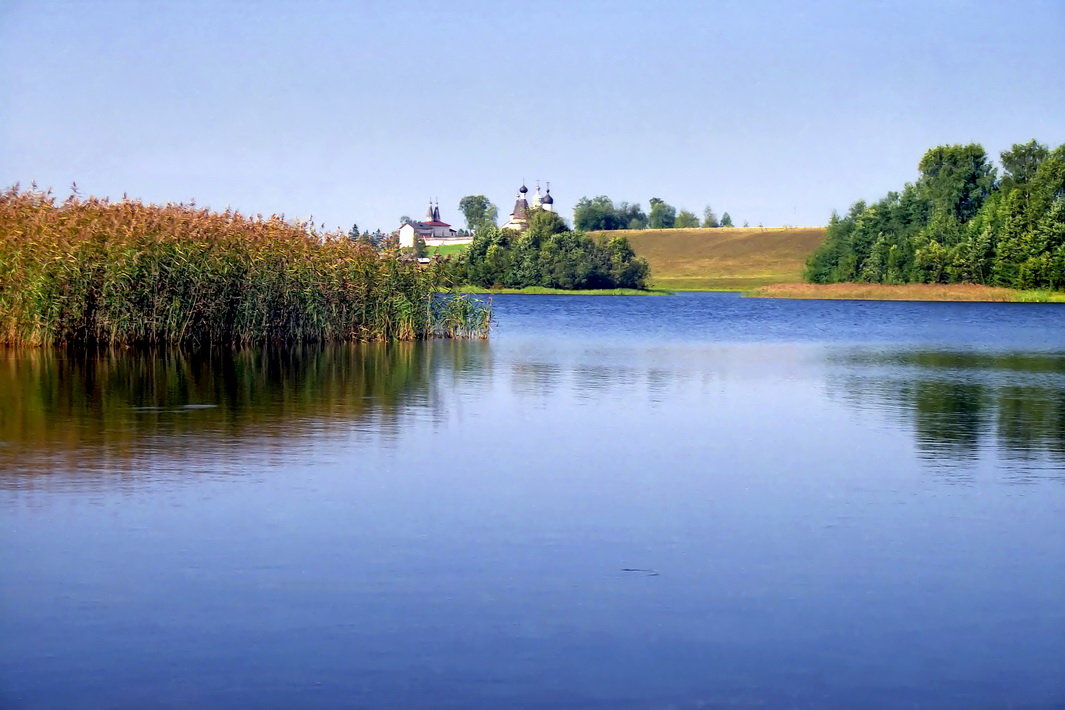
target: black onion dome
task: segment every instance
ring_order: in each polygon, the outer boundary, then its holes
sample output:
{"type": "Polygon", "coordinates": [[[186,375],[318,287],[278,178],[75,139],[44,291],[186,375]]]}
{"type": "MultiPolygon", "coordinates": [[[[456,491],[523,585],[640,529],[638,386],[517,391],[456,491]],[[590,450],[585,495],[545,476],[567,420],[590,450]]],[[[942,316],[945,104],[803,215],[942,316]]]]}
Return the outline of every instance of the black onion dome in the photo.
{"type": "Polygon", "coordinates": [[[553,198],[548,190],[544,197],[542,198],[541,202],[545,204],[553,204],[553,198]]]}
{"type": "Polygon", "coordinates": [[[524,194],[528,192],[528,189],[523,183],[519,190],[520,193],[524,194]]]}

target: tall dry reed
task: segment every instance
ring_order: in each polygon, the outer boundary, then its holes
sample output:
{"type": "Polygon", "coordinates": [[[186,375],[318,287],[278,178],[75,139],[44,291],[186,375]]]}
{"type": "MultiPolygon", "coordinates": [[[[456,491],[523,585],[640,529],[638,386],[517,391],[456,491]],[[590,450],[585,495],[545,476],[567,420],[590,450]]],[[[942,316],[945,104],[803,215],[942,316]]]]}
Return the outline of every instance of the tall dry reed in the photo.
{"type": "Polygon", "coordinates": [[[49,193],[15,188],[0,194],[0,342],[19,344],[99,343],[104,344],[238,344],[277,342],[299,343],[487,336],[490,314],[484,306],[463,296],[440,296],[442,270],[402,261],[395,250],[381,252],[336,233],[318,234],[309,223],[291,223],[278,216],[248,217],[234,211],[215,212],[185,204],[147,205],[137,201],[71,197],[60,203],[49,193]]]}

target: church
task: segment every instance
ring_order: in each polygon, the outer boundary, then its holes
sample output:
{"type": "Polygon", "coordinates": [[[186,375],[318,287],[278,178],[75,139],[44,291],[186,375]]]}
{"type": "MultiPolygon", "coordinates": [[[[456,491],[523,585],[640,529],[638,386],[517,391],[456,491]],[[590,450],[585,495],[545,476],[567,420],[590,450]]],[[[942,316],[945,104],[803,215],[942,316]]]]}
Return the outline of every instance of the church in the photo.
{"type": "Polygon", "coordinates": [[[509,214],[509,219],[501,228],[524,232],[528,227],[528,212],[533,209],[542,209],[548,211],[554,211],[553,205],[554,201],[550,191],[550,183],[547,183],[546,194],[542,194],[538,183],[536,187],[536,192],[531,199],[527,199],[528,188],[523,184],[519,188],[513,211],[509,214]]]}
{"type": "Polygon", "coordinates": [[[430,201],[424,221],[413,221],[405,222],[399,229],[399,243],[402,248],[413,248],[419,237],[428,245],[467,243],[469,240],[458,237],[457,232],[450,224],[443,222],[440,215],[439,204],[430,201]]]}
{"type": "MultiPolygon", "coordinates": [[[[398,231],[400,248],[414,248],[419,238],[428,246],[439,246],[449,244],[469,244],[472,240],[472,236],[459,236],[456,230],[449,224],[442,221],[438,202],[429,201],[425,218],[421,221],[408,221],[401,225],[398,231]]],[[[528,229],[528,219],[530,210],[541,209],[554,212],[554,200],[551,194],[550,183],[547,183],[546,191],[542,193],[539,183],[532,197],[528,197],[529,190],[523,183],[519,189],[512,212],[501,228],[522,232],[528,229]]]]}

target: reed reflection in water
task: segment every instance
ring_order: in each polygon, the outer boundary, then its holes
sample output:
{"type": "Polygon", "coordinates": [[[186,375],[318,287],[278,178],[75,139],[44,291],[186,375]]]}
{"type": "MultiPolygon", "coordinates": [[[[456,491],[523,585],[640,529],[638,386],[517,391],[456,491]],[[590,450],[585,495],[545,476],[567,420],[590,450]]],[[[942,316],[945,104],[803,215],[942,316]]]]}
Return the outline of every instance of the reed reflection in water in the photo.
{"type": "Polygon", "coordinates": [[[108,349],[99,351],[10,349],[0,352],[0,485],[12,485],[12,479],[51,473],[85,477],[95,472],[122,472],[220,470],[234,455],[257,451],[281,459],[298,454],[300,437],[331,432],[354,433],[388,446],[406,416],[440,416],[441,401],[431,384],[436,377],[450,378],[482,369],[488,346],[484,342],[434,341],[389,344],[367,343],[276,349],[218,349],[201,351],[108,349]]]}
{"type": "Polygon", "coordinates": [[[185,707],[540,707],[871,706],[1039,705],[1061,696],[1061,560],[1063,362],[1055,353],[990,354],[965,350],[831,343],[742,343],[641,339],[614,341],[520,333],[495,340],[204,352],[0,351],[0,510],[9,521],[0,553],[4,577],[0,635],[0,707],[10,697],[43,707],[151,707],[163,700],[185,707]]]}
{"type": "Polygon", "coordinates": [[[84,478],[95,472],[225,471],[228,463],[255,451],[276,464],[307,453],[307,438],[332,432],[387,446],[394,442],[406,416],[442,420],[460,389],[464,397],[483,397],[495,382],[518,407],[548,408],[607,398],[656,409],[668,405],[672,392],[701,391],[710,396],[727,380],[785,378],[824,359],[831,365],[823,374],[826,391],[860,410],[882,410],[912,429],[918,454],[932,467],[957,467],[991,452],[1007,474],[1060,476],[1065,468],[1065,356],[1048,353],[1000,354],[961,352],[744,345],[712,348],[605,351],[596,347],[571,357],[557,351],[510,349],[494,363],[490,343],[433,341],[395,344],[355,344],[278,349],[210,350],[107,350],[95,351],[7,349],[0,358],[0,486],[15,485],[15,478],[52,473],[84,478]]]}

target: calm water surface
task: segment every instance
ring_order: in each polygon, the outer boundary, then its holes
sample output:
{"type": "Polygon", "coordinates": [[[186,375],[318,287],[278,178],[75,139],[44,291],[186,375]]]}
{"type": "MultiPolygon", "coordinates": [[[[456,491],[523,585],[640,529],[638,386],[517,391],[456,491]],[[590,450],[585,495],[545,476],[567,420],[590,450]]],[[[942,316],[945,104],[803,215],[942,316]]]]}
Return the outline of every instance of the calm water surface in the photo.
{"type": "Polygon", "coordinates": [[[496,297],[497,328],[491,340],[205,354],[0,352],[0,708],[283,707],[1047,707],[1065,704],[1065,307],[1051,305],[760,301],[718,293],[671,297],[496,297]]]}

